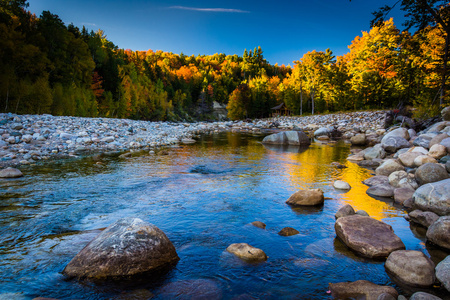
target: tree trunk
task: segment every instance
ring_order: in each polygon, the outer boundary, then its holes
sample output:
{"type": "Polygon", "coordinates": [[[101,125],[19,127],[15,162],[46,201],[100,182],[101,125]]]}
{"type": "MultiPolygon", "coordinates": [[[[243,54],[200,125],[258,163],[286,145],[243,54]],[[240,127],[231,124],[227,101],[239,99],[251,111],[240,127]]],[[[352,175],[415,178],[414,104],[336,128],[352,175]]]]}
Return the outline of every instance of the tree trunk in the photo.
{"type": "Polygon", "coordinates": [[[315,91],[313,88],[311,92],[312,107],[312,115],[314,115],[314,97],[315,91]]]}

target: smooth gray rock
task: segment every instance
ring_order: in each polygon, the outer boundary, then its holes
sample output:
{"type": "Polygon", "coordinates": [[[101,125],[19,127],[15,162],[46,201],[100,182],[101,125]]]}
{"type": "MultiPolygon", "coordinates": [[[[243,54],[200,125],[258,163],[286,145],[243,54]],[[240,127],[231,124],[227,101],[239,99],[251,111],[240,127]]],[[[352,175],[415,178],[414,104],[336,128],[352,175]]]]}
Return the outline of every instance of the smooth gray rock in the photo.
{"type": "Polygon", "coordinates": [[[310,140],[306,134],[304,132],[300,131],[285,131],[287,132],[282,132],[274,134],[267,136],[263,139],[262,143],[268,144],[291,145],[305,145],[305,146],[310,144],[310,140]]]}
{"type": "Polygon", "coordinates": [[[405,139],[408,140],[410,139],[410,135],[409,134],[408,129],[404,128],[398,128],[389,132],[383,137],[382,142],[386,140],[391,137],[400,137],[405,139]]]}
{"type": "Polygon", "coordinates": [[[14,168],[8,167],[8,168],[0,170],[0,178],[18,178],[23,176],[23,173],[19,170],[14,168]]]}
{"type": "Polygon", "coordinates": [[[351,187],[347,182],[340,180],[338,180],[333,183],[333,187],[336,189],[343,190],[350,190],[351,188],[351,187]]]}
{"type": "Polygon", "coordinates": [[[450,154],[450,136],[449,138],[443,139],[440,143],[440,145],[442,145],[446,147],[448,153],[449,152],[450,154]]]}
{"type": "Polygon", "coordinates": [[[322,127],[318,129],[314,132],[314,136],[316,137],[320,136],[329,135],[330,131],[327,127],[322,127]]]}
{"type": "Polygon", "coordinates": [[[370,217],[369,216],[369,215],[366,211],[362,210],[357,210],[355,214],[362,216],[370,217]]]}
{"type": "Polygon", "coordinates": [[[428,149],[429,147],[430,142],[433,137],[433,136],[423,134],[421,135],[415,139],[414,138],[413,145],[416,146],[420,146],[428,149]]]}
{"type": "Polygon", "coordinates": [[[335,219],[337,219],[341,217],[349,216],[350,215],[354,215],[355,213],[355,211],[351,205],[347,204],[339,209],[335,215],[335,219]]]}
{"type": "Polygon", "coordinates": [[[64,269],[63,274],[69,277],[101,279],[135,275],[146,272],[156,270],[177,262],[179,259],[174,246],[164,233],[157,227],[138,218],[124,218],[109,226],[75,256],[64,269]]]}
{"type": "Polygon", "coordinates": [[[383,159],[386,157],[386,153],[381,144],[378,144],[373,147],[367,148],[364,152],[364,158],[367,160],[371,160],[376,158],[383,159]]]}
{"type": "Polygon", "coordinates": [[[393,287],[387,286],[383,286],[377,285],[369,281],[364,280],[360,280],[353,282],[329,283],[329,289],[333,298],[336,299],[358,299],[373,300],[377,300],[379,296],[386,293],[391,295],[396,299],[398,296],[398,292],[393,287]]]}
{"type": "Polygon", "coordinates": [[[405,246],[401,240],[393,231],[391,226],[387,224],[369,217],[359,216],[359,214],[338,218],[335,223],[335,231],[340,240],[351,249],[366,257],[373,258],[380,258],[387,257],[392,251],[405,249],[405,246]]]}
{"type": "Polygon", "coordinates": [[[362,182],[364,184],[370,186],[382,184],[389,184],[389,180],[388,176],[382,175],[376,175],[378,176],[374,176],[367,179],[362,182]]]}
{"type": "Polygon", "coordinates": [[[441,165],[433,163],[427,163],[417,168],[415,175],[416,179],[420,186],[421,185],[441,181],[449,178],[449,176],[446,170],[441,165]]]}
{"type": "Polygon", "coordinates": [[[419,224],[427,228],[430,226],[439,219],[438,215],[432,212],[428,211],[422,211],[417,209],[412,211],[408,214],[408,215],[411,221],[415,223],[419,224]]]}
{"type": "Polygon", "coordinates": [[[436,277],[449,292],[450,292],[450,255],[449,255],[437,265],[435,270],[436,272],[436,277]]]}
{"type": "Polygon", "coordinates": [[[415,191],[415,190],[409,187],[401,187],[403,188],[398,188],[394,189],[394,199],[395,203],[402,205],[406,200],[411,199],[415,191]]]}
{"type": "Polygon", "coordinates": [[[395,188],[388,184],[380,184],[378,185],[374,185],[370,187],[369,188],[366,192],[368,195],[376,197],[385,197],[390,198],[394,196],[394,190],[395,188]]]}
{"type": "Polygon", "coordinates": [[[448,250],[450,250],[450,216],[442,216],[429,227],[426,234],[427,240],[439,246],[448,250]]]}
{"type": "Polygon", "coordinates": [[[416,292],[408,299],[411,300],[442,300],[442,299],[438,297],[428,293],[424,292],[416,292]]]}
{"type": "Polygon", "coordinates": [[[295,206],[309,206],[322,205],[324,202],[324,195],[322,190],[318,189],[304,189],[306,190],[302,190],[295,192],[297,193],[292,194],[286,202],[287,204],[295,206]]]}
{"type": "Polygon", "coordinates": [[[446,215],[450,214],[450,179],[440,181],[431,183],[423,185],[416,190],[413,196],[414,206],[419,209],[425,211],[431,211],[439,215],[446,215]]]}
{"type": "Polygon", "coordinates": [[[434,270],[435,266],[431,259],[419,251],[405,250],[399,250],[391,253],[388,257],[385,264],[385,268],[389,275],[390,275],[395,279],[407,285],[417,287],[428,287],[432,286],[435,280],[435,272],[434,270]]]}
{"type": "Polygon", "coordinates": [[[350,141],[352,145],[365,145],[366,143],[366,135],[364,134],[356,134],[355,136],[351,137],[350,141]]]}
{"type": "Polygon", "coordinates": [[[235,255],[241,259],[245,261],[252,262],[260,262],[265,261],[267,260],[267,256],[264,252],[263,250],[253,247],[246,243],[234,243],[236,244],[232,244],[225,250],[235,255]]]}
{"type": "Polygon", "coordinates": [[[414,161],[417,157],[422,155],[421,153],[415,152],[405,152],[407,153],[403,153],[398,156],[399,161],[406,167],[410,167],[409,168],[416,166],[414,164],[414,161]]]}
{"type": "Polygon", "coordinates": [[[392,159],[388,159],[379,166],[375,171],[376,175],[381,175],[388,176],[393,172],[398,171],[405,170],[404,166],[397,162],[396,160],[392,159]]]}
{"type": "Polygon", "coordinates": [[[386,139],[383,138],[381,145],[385,150],[387,152],[393,153],[400,149],[404,148],[408,148],[412,146],[411,145],[408,140],[398,136],[393,136],[386,139]]]}
{"type": "Polygon", "coordinates": [[[429,148],[430,148],[435,145],[440,143],[443,140],[450,137],[447,133],[441,133],[432,138],[429,143],[429,148]]]}

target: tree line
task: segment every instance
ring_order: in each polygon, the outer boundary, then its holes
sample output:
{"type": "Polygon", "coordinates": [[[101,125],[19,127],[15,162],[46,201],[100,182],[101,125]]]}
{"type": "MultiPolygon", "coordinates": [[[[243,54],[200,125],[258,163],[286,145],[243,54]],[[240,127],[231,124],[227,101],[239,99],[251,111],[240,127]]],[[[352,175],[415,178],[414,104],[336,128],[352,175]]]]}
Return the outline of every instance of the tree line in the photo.
{"type": "MultiPolygon", "coordinates": [[[[189,121],[201,119],[213,119],[212,109],[214,101],[226,105],[229,119],[258,118],[270,116],[272,107],[284,103],[294,114],[317,113],[374,108],[392,108],[400,105],[411,104],[418,108],[417,114],[432,115],[442,106],[449,103],[446,88],[448,82],[446,53],[448,46],[448,36],[441,23],[429,23],[412,34],[398,29],[391,20],[378,20],[369,32],[364,32],[352,41],[347,54],[335,57],[331,50],[308,52],[291,66],[272,65],[264,58],[261,46],[249,51],[245,50],[242,56],[222,54],[189,56],[160,51],[135,51],[120,49],[108,39],[102,30],[88,32],[84,27],[80,29],[72,24],[66,26],[57,15],[45,11],[38,17],[26,10],[28,3],[24,0],[0,0],[0,112],[12,112],[22,114],[49,114],[93,117],[98,116],[152,120],[189,121]]],[[[444,21],[449,19],[448,4],[436,10],[444,21]]]]}

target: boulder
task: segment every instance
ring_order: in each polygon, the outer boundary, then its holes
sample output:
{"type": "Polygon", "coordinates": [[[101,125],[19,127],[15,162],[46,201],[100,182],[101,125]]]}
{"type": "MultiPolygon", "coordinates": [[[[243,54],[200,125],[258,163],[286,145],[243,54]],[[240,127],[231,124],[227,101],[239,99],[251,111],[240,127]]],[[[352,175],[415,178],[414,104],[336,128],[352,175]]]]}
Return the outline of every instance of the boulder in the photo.
{"type": "Polygon", "coordinates": [[[425,211],[431,211],[439,215],[446,215],[450,214],[450,179],[446,179],[438,182],[430,183],[423,185],[416,190],[413,196],[414,206],[419,209],[425,211]]]}
{"type": "Polygon", "coordinates": [[[429,145],[430,148],[435,145],[440,143],[443,140],[450,137],[447,133],[442,133],[437,135],[430,140],[429,145]]]}
{"type": "Polygon", "coordinates": [[[394,199],[395,203],[402,205],[406,200],[411,199],[415,191],[415,190],[409,187],[400,187],[402,188],[398,188],[394,189],[394,199]]]}
{"type": "Polygon", "coordinates": [[[0,178],[15,178],[22,177],[23,175],[23,173],[19,170],[14,168],[8,167],[8,168],[0,170],[0,178]]]}
{"type": "Polygon", "coordinates": [[[415,139],[414,138],[413,145],[416,146],[420,146],[425,148],[429,148],[429,145],[431,140],[434,136],[430,135],[422,134],[415,139]]]}
{"type": "Polygon", "coordinates": [[[367,148],[364,152],[364,157],[366,160],[370,160],[378,158],[380,159],[384,159],[386,157],[386,153],[381,144],[378,144],[373,147],[367,148]]]}
{"type": "Polygon", "coordinates": [[[399,296],[395,288],[388,286],[381,286],[365,280],[360,280],[353,282],[329,283],[329,289],[333,298],[336,299],[358,299],[373,300],[377,300],[380,295],[387,293],[391,295],[396,299],[399,296]]]}
{"type": "Polygon", "coordinates": [[[399,185],[400,180],[401,180],[408,177],[408,174],[404,171],[395,171],[388,176],[389,182],[390,185],[397,188],[399,185]]]}
{"type": "Polygon", "coordinates": [[[338,180],[333,183],[333,187],[336,189],[343,190],[350,190],[351,188],[351,187],[347,182],[340,180],[338,180]]]}
{"type": "Polygon", "coordinates": [[[281,236],[291,236],[296,235],[300,233],[299,231],[291,227],[287,227],[283,228],[280,232],[277,233],[281,236]]]}
{"type": "Polygon", "coordinates": [[[435,133],[440,132],[448,126],[450,125],[450,123],[446,121],[441,121],[443,122],[439,122],[435,123],[429,127],[425,130],[428,133],[435,133]]]}
{"type": "Polygon", "coordinates": [[[267,136],[263,139],[262,143],[268,144],[291,145],[310,145],[310,140],[306,134],[304,132],[300,131],[288,131],[284,132],[281,132],[267,136]]]}
{"type": "Polygon", "coordinates": [[[450,173],[450,160],[446,162],[445,167],[448,173],[450,173]]]}
{"type": "Polygon", "coordinates": [[[435,270],[434,272],[435,265],[426,255],[419,251],[405,250],[399,250],[391,253],[386,260],[385,267],[387,273],[400,282],[409,286],[420,287],[428,287],[432,286],[435,280],[435,270]]]}
{"type": "Polygon", "coordinates": [[[324,202],[324,195],[322,190],[318,189],[305,189],[307,190],[302,190],[298,191],[290,196],[286,203],[290,205],[297,206],[309,206],[322,205],[324,202]]]}
{"type": "Polygon", "coordinates": [[[437,265],[435,271],[436,277],[449,292],[450,292],[450,255],[449,255],[437,265]]]}
{"type": "Polygon", "coordinates": [[[440,144],[441,145],[445,146],[447,150],[447,152],[449,152],[450,154],[450,137],[448,138],[447,138],[441,141],[440,144]]]}
{"type": "Polygon", "coordinates": [[[450,121],[450,106],[448,106],[443,109],[442,108],[441,115],[443,120],[446,121],[450,121]]]}
{"type": "Polygon", "coordinates": [[[348,204],[339,209],[335,215],[335,219],[337,219],[341,217],[349,216],[350,215],[354,215],[355,213],[355,212],[352,206],[348,204]]]}
{"type": "Polygon", "coordinates": [[[259,228],[264,229],[266,228],[266,224],[260,221],[255,221],[251,223],[252,225],[259,228]]]}
{"type": "Polygon", "coordinates": [[[410,135],[409,134],[408,129],[404,128],[398,128],[389,132],[383,137],[382,142],[390,137],[400,137],[405,139],[408,140],[410,139],[410,135]]]}
{"type": "Polygon", "coordinates": [[[449,176],[445,168],[438,164],[434,163],[427,163],[417,168],[415,175],[416,179],[420,186],[429,183],[441,181],[449,178],[449,176]]]}
{"type": "Polygon", "coordinates": [[[304,132],[300,131],[286,131],[285,133],[289,145],[310,145],[311,142],[309,138],[304,132]]]}
{"type": "Polygon", "coordinates": [[[428,155],[437,160],[438,160],[446,155],[447,155],[447,149],[445,146],[438,144],[436,144],[432,146],[431,147],[428,155]]]}
{"type": "Polygon", "coordinates": [[[408,174],[408,177],[401,179],[398,183],[399,187],[402,188],[409,188],[413,190],[416,190],[419,186],[413,174],[408,174]]]}
{"type": "Polygon", "coordinates": [[[394,196],[394,186],[393,188],[390,184],[387,183],[385,184],[374,185],[370,187],[369,188],[366,192],[368,195],[375,197],[385,197],[390,198],[394,196]]]}
{"type": "Polygon", "coordinates": [[[401,137],[395,136],[393,136],[386,139],[384,137],[381,143],[382,147],[388,152],[393,153],[400,149],[404,148],[408,148],[412,146],[411,145],[408,140],[405,139],[401,137]]]}
{"type": "Polygon", "coordinates": [[[428,155],[420,155],[414,159],[414,166],[419,167],[427,163],[437,163],[437,160],[434,158],[428,155]]]}
{"type": "Polygon", "coordinates": [[[63,270],[63,274],[69,277],[101,279],[136,275],[141,273],[158,270],[171,264],[176,263],[179,259],[174,246],[164,233],[157,227],[138,218],[124,218],[109,226],[75,256],[63,270]]]}
{"type": "Polygon", "coordinates": [[[226,251],[227,251],[233,254],[243,260],[249,262],[260,262],[265,261],[267,260],[267,256],[264,252],[263,250],[253,247],[246,243],[235,243],[227,247],[226,251]]]}
{"type": "Polygon", "coordinates": [[[341,241],[350,248],[363,256],[371,258],[380,258],[387,257],[392,252],[396,250],[401,250],[405,249],[405,246],[401,240],[393,231],[391,226],[387,224],[369,217],[367,217],[356,215],[342,217],[336,220],[335,229],[337,235],[341,241]]]}
{"type": "Polygon", "coordinates": [[[421,225],[427,228],[433,224],[439,217],[438,215],[432,212],[428,211],[422,211],[417,209],[412,211],[408,214],[410,221],[421,225]]]}
{"type": "Polygon", "coordinates": [[[409,300],[442,300],[442,299],[434,295],[424,292],[417,292],[413,294],[412,294],[409,300]]]}
{"type": "Polygon", "coordinates": [[[408,148],[408,152],[419,153],[422,155],[428,155],[428,150],[421,146],[417,146],[413,147],[409,149],[408,148]]]}
{"type": "Polygon", "coordinates": [[[314,135],[315,137],[329,135],[330,131],[327,127],[322,127],[318,129],[314,132],[314,135]]]}
{"type": "Polygon", "coordinates": [[[450,216],[442,216],[429,227],[426,234],[427,240],[434,244],[435,244],[450,251],[450,216]]]}
{"type": "Polygon", "coordinates": [[[422,155],[421,153],[415,152],[405,152],[407,153],[403,153],[398,156],[399,161],[406,167],[407,167],[411,168],[415,166],[414,163],[414,161],[417,157],[422,155]]]}
{"type": "Polygon", "coordinates": [[[406,169],[399,163],[396,160],[392,159],[388,159],[375,170],[376,175],[380,175],[389,176],[392,172],[404,170],[406,169]]]}
{"type": "Polygon", "coordinates": [[[352,145],[365,145],[366,143],[366,135],[364,134],[356,134],[355,136],[351,137],[350,141],[352,145]]]}
{"type": "Polygon", "coordinates": [[[374,176],[367,179],[362,182],[364,184],[370,186],[382,184],[389,184],[389,180],[388,176],[382,175],[376,175],[378,176],[374,176]]]}

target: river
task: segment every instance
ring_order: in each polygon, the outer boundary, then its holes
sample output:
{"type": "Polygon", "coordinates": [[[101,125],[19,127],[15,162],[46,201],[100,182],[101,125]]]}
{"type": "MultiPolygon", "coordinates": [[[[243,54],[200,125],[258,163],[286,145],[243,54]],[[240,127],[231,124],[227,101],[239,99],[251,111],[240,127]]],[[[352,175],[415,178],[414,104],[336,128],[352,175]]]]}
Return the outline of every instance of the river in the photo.
{"type": "Polygon", "coordinates": [[[195,282],[201,286],[195,293],[205,293],[205,298],[242,299],[329,299],[328,283],[364,279],[383,285],[395,285],[385,273],[383,262],[362,258],[349,251],[336,237],[334,229],[334,215],[341,206],[349,203],[357,210],[364,210],[372,217],[390,224],[409,250],[418,250],[430,255],[434,250],[425,244],[424,232],[410,228],[410,224],[404,219],[405,211],[391,202],[371,198],[365,192],[368,188],[360,182],[371,176],[372,172],[346,160],[351,147],[343,142],[324,144],[317,141],[307,148],[290,147],[286,148],[266,147],[261,144],[263,135],[223,133],[203,137],[194,145],[170,148],[167,155],[138,155],[128,158],[104,157],[99,165],[90,157],[29,166],[22,169],[25,178],[0,180],[0,299],[31,299],[38,296],[62,299],[140,299],[138,295],[153,295],[155,299],[171,299],[185,282],[195,282]],[[163,230],[176,247],[180,260],[175,267],[159,279],[143,279],[130,283],[92,283],[65,279],[61,272],[67,263],[103,229],[121,217],[138,217],[155,225],[163,230]],[[290,195],[302,188],[321,188],[327,197],[323,206],[311,208],[292,208],[284,203],[290,195]],[[231,243],[247,243],[265,251],[269,258],[264,264],[248,265],[224,251],[231,243]],[[336,191],[331,185],[337,178],[346,181],[353,187],[349,192],[336,191]],[[301,234],[289,237],[278,236],[278,231],[287,226],[297,229],[301,234]],[[264,222],[268,227],[264,230],[248,224],[256,220],[264,222]],[[348,168],[338,169],[329,165],[336,160],[348,168]]]}

